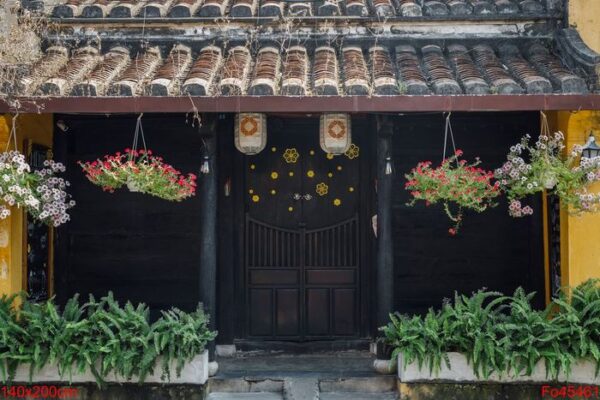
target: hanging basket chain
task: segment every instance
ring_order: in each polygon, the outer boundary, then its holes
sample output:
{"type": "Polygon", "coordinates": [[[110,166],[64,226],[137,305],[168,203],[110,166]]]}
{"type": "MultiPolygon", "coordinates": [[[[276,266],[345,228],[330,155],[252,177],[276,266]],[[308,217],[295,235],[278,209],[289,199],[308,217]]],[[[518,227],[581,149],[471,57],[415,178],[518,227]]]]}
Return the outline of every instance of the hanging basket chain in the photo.
{"type": "Polygon", "coordinates": [[[452,113],[450,112],[449,112],[445,120],[445,128],[444,139],[443,154],[442,161],[443,163],[446,159],[447,148],[448,138],[448,134],[450,134],[450,136],[454,153],[456,153],[456,146],[450,119],[452,113]]]}
{"type": "MultiPolygon", "coordinates": [[[[446,115],[445,124],[444,141],[442,163],[446,162],[447,156],[447,152],[448,138],[450,135],[451,145],[452,143],[453,155],[457,152],[455,139],[453,133],[451,122],[450,118],[452,113],[450,112],[446,115]]],[[[463,210],[460,205],[456,213],[453,213],[448,202],[444,202],[444,209],[448,217],[455,223],[454,230],[458,231],[460,224],[462,220],[463,210]]],[[[457,158],[455,161],[458,167],[459,163],[457,158]]]]}
{"type": "Polygon", "coordinates": [[[18,151],[17,143],[16,122],[19,115],[20,114],[16,114],[12,119],[12,124],[9,136],[7,140],[6,149],[5,147],[5,152],[8,152],[10,148],[11,142],[11,138],[13,143],[15,152],[16,151],[18,151]]]}
{"type": "Polygon", "coordinates": [[[129,155],[130,162],[133,158],[133,154],[137,151],[140,137],[141,136],[142,143],[145,153],[147,153],[147,148],[143,129],[142,122],[143,112],[137,118],[136,126],[132,146],[132,151],[129,155]]]}

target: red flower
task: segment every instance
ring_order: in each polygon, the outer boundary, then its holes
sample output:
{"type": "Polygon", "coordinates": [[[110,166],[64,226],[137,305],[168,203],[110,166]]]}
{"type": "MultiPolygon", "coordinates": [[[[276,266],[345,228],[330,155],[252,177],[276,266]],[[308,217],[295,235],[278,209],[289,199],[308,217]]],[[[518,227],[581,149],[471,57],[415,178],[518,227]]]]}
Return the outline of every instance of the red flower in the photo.
{"type": "Polygon", "coordinates": [[[451,227],[448,231],[451,236],[455,236],[457,233],[456,229],[452,228],[451,227]]]}

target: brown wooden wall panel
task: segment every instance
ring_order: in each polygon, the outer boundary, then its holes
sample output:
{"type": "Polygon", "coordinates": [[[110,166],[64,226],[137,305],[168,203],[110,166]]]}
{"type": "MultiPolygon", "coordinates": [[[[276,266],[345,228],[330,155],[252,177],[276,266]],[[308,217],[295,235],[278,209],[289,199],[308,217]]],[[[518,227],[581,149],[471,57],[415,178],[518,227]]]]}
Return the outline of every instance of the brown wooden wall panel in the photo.
{"type": "Polygon", "coordinates": [[[335,317],[333,323],[333,330],[335,335],[344,336],[351,336],[357,334],[354,330],[356,325],[354,319],[356,314],[355,309],[355,289],[333,289],[334,313],[335,317]]]}
{"type": "MultiPolygon", "coordinates": [[[[444,118],[440,112],[397,117],[393,140],[394,180],[393,196],[394,284],[396,310],[407,313],[423,313],[430,307],[440,308],[444,298],[452,298],[455,291],[467,294],[484,287],[510,294],[519,286],[538,293],[537,300],[540,305],[543,298],[542,197],[531,198],[536,213],[531,217],[516,219],[508,216],[506,200],[502,198],[498,207],[479,214],[467,211],[460,232],[454,237],[447,234],[451,223],[441,206],[426,207],[422,204],[412,207],[406,206],[411,197],[404,187],[406,180],[404,175],[420,161],[430,160],[437,165],[441,162],[444,134],[444,118]]],[[[539,129],[539,113],[453,113],[451,119],[457,146],[464,151],[464,157],[471,161],[480,156],[485,169],[493,169],[502,165],[510,146],[518,143],[522,135],[529,133],[535,137],[539,129]]]]}
{"type": "Polygon", "coordinates": [[[276,317],[277,319],[275,335],[280,336],[298,336],[300,333],[300,299],[299,301],[300,293],[298,289],[276,289],[276,317]]]}
{"type": "Polygon", "coordinates": [[[306,299],[307,305],[306,309],[307,317],[307,325],[306,334],[312,336],[325,335],[329,334],[330,306],[330,294],[329,289],[306,289],[306,299]]]}
{"type": "Polygon", "coordinates": [[[351,285],[356,283],[355,274],[355,270],[347,269],[349,270],[328,270],[323,269],[319,270],[310,270],[306,271],[306,284],[311,285],[342,285],[346,284],[351,285]]]}
{"type": "Polygon", "coordinates": [[[273,304],[273,290],[269,289],[252,289],[250,292],[250,334],[257,336],[272,335],[273,321],[273,315],[269,312],[265,310],[264,306],[265,304],[271,306],[267,309],[270,310],[273,304]]]}
{"type": "Polygon", "coordinates": [[[294,284],[298,284],[298,270],[289,270],[285,271],[277,270],[251,270],[250,273],[250,283],[254,285],[277,285],[294,284]]]}
{"type": "MultiPolygon", "coordinates": [[[[200,237],[199,196],[179,202],[171,202],[122,189],[111,194],[92,184],[86,179],[77,162],[91,160],[131,147],[137,115],[109,116],[57,115],[56,119],[62,119],[69,128],[68,134],[57,131],[55,138],[55,153],[58,160],[66,163],[68,179],[71,183],[70,191],[77,203],[70,213],[71,221],[57,230],[56,248],[57,295],[60,302],[76,293],[81,293],[84,299],[89,294],[101,296],[112,290],[117,299],[148,303],[156,316],[159,310],[174,306],[189,310],[195,309],[199,300],[199,283],[200,237]]],[[[184,114],[162,115],[145,114],[142,120],[148,147],[182,172],[197,173],[200,167],[202,142],[198,129],[190,126],[184,114]]]]}

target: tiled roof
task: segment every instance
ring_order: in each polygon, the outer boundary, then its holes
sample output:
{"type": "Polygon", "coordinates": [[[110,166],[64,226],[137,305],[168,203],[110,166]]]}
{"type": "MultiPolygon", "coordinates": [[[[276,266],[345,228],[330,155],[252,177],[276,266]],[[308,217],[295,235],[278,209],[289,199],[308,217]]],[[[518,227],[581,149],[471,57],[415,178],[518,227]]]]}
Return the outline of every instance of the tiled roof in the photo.
{"type": "Polygon", "coordinates": [[[235,95],[260,96],[278,95],[289,96],[400,95],[525,94],[570,93],[588,93],[590,82],[563,63],[564,54],[556,54],[554,43],[536,40],[472,41],[458,41],[448,44],[399,40],[391,42],[334,46],[326,44],[277,46],[266,42],[252,47],[230,44],[226,47],[212,44],[188,46],[184,43],[156,46],[151,44],[139,52],[117,45],[102,44],[105,54],[93,47],[82,47],[71,51],[61,45],[47,48],[44,56],[34,67],[28,77],[22,80],[22,95],[85,96],[227,96],[235,95]]]}
{"type": "Polygon", "coordinates": [[[519,15],[552,15],[560,9],[560,1],[554,0],[316,0],[305,1],[299,0],[154,0],[63,0],[60,4],[53,6],[51,14],[59,18],[175,18],[198,17],[266,17],[283,16],[296,17],[344,15],[363,17],[408,17],[464,18],[466,16],[494,16],[503,17],[519,15]]]}

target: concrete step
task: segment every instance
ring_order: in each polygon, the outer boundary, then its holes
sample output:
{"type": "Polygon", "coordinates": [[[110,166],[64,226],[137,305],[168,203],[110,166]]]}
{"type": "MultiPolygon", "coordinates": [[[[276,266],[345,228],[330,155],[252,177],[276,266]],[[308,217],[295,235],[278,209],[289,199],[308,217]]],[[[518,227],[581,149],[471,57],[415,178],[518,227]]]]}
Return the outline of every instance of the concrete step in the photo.
{"type": "Polygon", "coordinates": [[[292,354],[272,352],[254,352],[250,353],[240,352],[236,353],[230,357],[218,357],[219,369],[216,378],[229,378],[244,377],[282,379],[293,377],[304,378],[337,378],[358,376],[367,377],[377,375],[373,368],[374,355],[364,351],[348,351],[344,352],[301,354],[292,354]]]}
{"type": "Polygon", "coordinates": [[[381,393],[396,392],[396,376],[392,375],[378,375],[371,377],[353,377],[333,379],[321,379],[319,382],[319,389],[321,393],[327,393],[331,392],[342,393],[381,393]]]}
{"type": "Polygon", "coordinates": [[[257,392],[282,393],[284,386],[284,380],[278,380],[258,378],[210,378],[208,382],[208,389],[209,393],[250,393],[257,392]]]}
{"type": "Polygon", "coordinates": [[[283,400],[283,397],[281,393],[261,392],[235,393],[225,392],[216,392],[208,394],[207,400],[283,400]]]}
{"type": "Polygon", "coordinates": [[[353,392],[332,392],[328,393],[320,393],[319,400],[397,400],[398,398],[397,393],[393,392],[381,393],[375,393],[353,392]]]}

